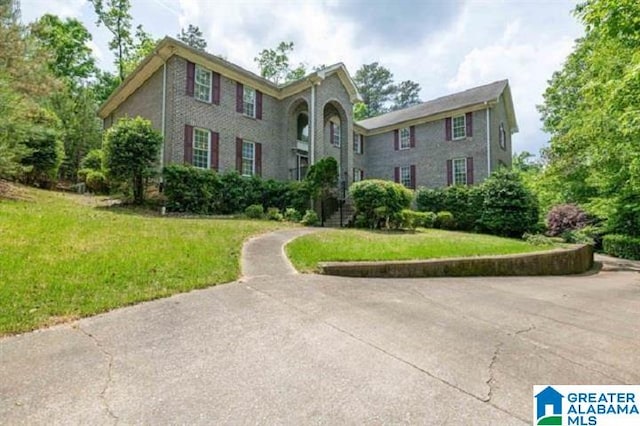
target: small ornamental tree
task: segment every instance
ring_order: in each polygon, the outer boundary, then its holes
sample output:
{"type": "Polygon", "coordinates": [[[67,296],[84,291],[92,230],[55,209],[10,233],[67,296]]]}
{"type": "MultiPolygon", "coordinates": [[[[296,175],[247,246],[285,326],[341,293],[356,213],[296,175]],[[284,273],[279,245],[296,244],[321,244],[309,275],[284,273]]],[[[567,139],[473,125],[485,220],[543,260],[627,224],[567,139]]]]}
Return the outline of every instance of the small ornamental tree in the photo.
{"type": "Polygon", "coordinates": [[[500,169],[492,174],[482,185],[484,196],[480,225],[488,232],[496,235],[520,238],[526,232],[531,232],[537,229],[539,210],[537,199],[523,183],[518,173],[505,169],[500,169]]]}
{"type": "Polygon", "coordinates": [[[151,127],[151,122],[140,117],[133,118],[126,118],[120,119],[117,124],[108,130],[105,135],[104,148],[105,164],[109,178],[114,181],[130,181],[133,191],[134,203],[139,204],[144,201],[144,179],[152,174],[154,166],[157,162],[162,141],[162,135],[151,127]]]}
{"type": "Polygon", "coordinates": [[[322,221],[324,224],[324,204],[332,195],[338,183],[338,164],[335,158],[331,157],[325,157],[310,167],[307,175],[304,181],[312,197],[316,200],[320,202],[322,215],[322,221]]]}
{"type": "Polygon", "coordinates": [[[581,208],[574,204],[561,204],[553,207],[549,212],[547,216],[547,221],[548,235],[552,236],[558,236],[567,231],[572,231],[584,228],[589,223],[589,219],[586,213],[581,208]]]}

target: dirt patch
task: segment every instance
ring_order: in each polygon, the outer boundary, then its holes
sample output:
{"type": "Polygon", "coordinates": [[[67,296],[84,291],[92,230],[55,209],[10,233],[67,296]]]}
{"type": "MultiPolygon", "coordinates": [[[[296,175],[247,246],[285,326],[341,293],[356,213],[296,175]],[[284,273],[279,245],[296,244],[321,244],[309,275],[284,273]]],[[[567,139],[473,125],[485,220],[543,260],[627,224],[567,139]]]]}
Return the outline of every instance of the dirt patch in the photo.
{"type": "Polygon", "coordinates": [[[33,201],[33,199],[22,186],[13,183],[5,180],[0,180],[0,199],[14,200],[27,201],[33,201]]]}

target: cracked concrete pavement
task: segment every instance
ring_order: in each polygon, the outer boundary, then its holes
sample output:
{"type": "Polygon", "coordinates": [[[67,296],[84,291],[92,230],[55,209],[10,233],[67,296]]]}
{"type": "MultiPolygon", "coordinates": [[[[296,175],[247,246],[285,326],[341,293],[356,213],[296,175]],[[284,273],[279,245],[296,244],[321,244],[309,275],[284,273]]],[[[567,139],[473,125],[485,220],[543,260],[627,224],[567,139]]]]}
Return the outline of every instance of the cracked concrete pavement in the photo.
{"type": "Polygon", "coordinates": [[[640,274],[633,270],[611,270],[584,276],[427,279],[361,279],[297,274],[284,256],[282,247],[288,240],[309,230],[286,230],[250,240],[243,249],[243,277],[235,282],[122,309],[72,323],[0,340],[0,424],[78,424],[184,423],[207,424],[393,423],[503,425],[530,423],[533,384],[640,384],[640,274]]]}

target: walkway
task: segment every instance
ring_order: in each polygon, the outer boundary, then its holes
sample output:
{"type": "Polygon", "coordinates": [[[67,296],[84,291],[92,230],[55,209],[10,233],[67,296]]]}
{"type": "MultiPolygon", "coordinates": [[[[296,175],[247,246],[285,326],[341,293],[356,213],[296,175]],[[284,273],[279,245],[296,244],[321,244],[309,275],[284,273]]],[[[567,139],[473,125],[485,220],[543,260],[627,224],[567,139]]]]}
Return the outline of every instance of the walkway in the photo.
{"type": "Polygon", "coordinates": [[[640,383],[638,364],[640,325],[640,275],[636,272],[604,272],[587,276],[526,278],[408,279],[404,280],[358,279],[295,274],[282,253],[283,242],[308,230],[281,231],[248,241],[242,254],[243,276],[239,281],[118,310],[70,324],[0,340],[0,424],[65,424],[72,423],[227,424],[388,423],[512,425],[530,424],[533,384],[588,383],[640,383]]]}

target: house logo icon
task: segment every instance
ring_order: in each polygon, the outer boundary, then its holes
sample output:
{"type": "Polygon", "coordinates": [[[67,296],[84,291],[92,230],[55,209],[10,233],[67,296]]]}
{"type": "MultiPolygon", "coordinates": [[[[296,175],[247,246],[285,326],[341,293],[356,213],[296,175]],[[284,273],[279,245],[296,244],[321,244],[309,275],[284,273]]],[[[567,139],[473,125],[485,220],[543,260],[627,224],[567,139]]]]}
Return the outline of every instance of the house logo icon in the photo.
{"type": "Polygon", "coordinates": [[[565,397],[557,391],[552,386],[548,386],[535,396],[536,412],[536,425],[540,426],[547,425],[553,425],[562,426],[562,399],[565,397]]]}

